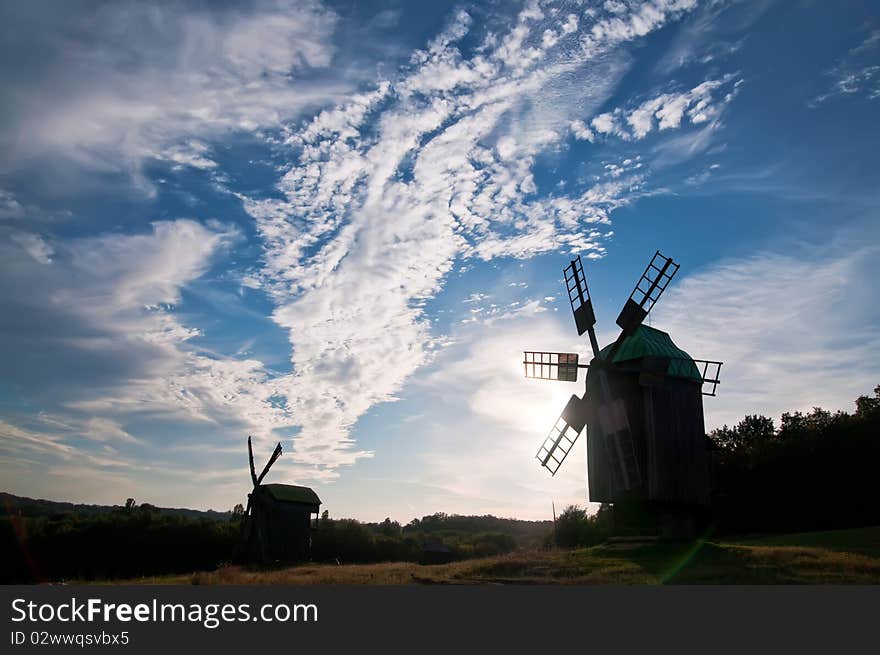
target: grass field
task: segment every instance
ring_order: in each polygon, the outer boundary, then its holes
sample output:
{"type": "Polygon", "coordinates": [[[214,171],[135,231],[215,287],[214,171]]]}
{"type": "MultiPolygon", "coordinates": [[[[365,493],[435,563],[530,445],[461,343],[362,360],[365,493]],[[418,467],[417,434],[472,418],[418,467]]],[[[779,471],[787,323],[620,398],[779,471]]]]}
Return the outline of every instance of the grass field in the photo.
{"type": "Polygon", "coordinates": [[[146,584],[545,584],[880,584],[880,527],[758,537],[733,540],[699,540],[688,543],[611,543],[583,549],[518,551],[504,556],[427,566],[403,562],[356,565],[319,565],[309,564],[277,569],[252,569],[234,566],[222,567],[217,571],[125,581],[146,584]]]}

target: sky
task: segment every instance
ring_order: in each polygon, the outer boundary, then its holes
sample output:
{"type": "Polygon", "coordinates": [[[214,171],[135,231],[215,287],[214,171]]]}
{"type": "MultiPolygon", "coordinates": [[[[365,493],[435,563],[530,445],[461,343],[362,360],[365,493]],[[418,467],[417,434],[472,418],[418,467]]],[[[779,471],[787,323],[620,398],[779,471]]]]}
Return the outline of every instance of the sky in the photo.
{"type": "Polygon", "coordinates": [[[285,451],[267,480],[313,486],[332,516],[405,521],[436,512],[547,519],[554,505],[587,504],[583,437],[554,478],[533,457],[569,396],[584,385],[523,379],[522,350],[589,351],[575,330],[561,271],[578,254],[584,261],[603,345],[618,336],[614,319],[655,249],[682,265],[649,320],[694,357],[724,361],[718,395],[704,400],[707,431],[755,413],[771,416],[815,406],[844,411],[880,383],[880,307],[876,285],[880,240],[880,5],[873,2],[690,0],[448,3],[272,1],[203,2],[3,2],[0,14],[0,488],[24,496],[120,505],[128,497],[157,505],[228,510],[249,493],[246,438],[253,434],[258,468],[279,440],[285,451]]]}

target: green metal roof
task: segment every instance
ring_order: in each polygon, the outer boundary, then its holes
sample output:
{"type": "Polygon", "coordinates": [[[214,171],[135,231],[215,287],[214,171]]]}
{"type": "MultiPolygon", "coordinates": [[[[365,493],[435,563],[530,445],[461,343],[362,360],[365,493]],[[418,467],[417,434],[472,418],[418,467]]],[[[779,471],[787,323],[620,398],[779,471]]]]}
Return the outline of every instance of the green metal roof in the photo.
{"type": "MultiPolygon", "coordinates": [[[[699,370],[689,354],[675,346],[668,333],[645,325],[640,325],[635,332],[624,340],[614,357],[613,363],[620,363],[648,356],[671,358],[666,374],[670,376],[702,380],[699,370]]],[[[604,358],[611,349],[612,343],[601,350],[601,354],[604,358]]]]}
{"type": "Polygon", "coordinates": [[[301,503],[313,505],[320,505],[321,501],[317,495],[311,488],[284,484],[273,483],[261,485],[272,497],[275,501],[301,503]]]}

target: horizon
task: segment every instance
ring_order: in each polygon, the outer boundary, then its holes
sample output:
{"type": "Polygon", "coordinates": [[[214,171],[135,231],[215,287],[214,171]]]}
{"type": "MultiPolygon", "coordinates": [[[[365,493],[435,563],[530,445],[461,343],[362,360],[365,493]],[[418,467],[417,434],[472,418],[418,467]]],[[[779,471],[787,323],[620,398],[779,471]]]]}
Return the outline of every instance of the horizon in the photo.
{"type": "MultiPolygon", "coordinates": [[[[523,519],[515,517],[497,516],[491,514],[473,515],[449,514],[441,511],[437,511],[413,518],[406,522],[387,516],[379,521],[363,521],[345,516],[335,516],[328,514],[328,519],[344,521],[353,520],[363,523],[381,525],[386,519],[399,524],[402,528],[411,524],[416,520],[421,520],[427,517],[441,515],[452,517],[477,518],[485,518],[489,517],[507,521],[521,521],[533,523],[552,523],[552,519],[523,519]]],[[[56,504],[71,504],[77,506],[83,505],[89,507],[96,507],[112,509],[125,509],[125,503],[108,505],[55,500],[46,498],[36,498],[21,496],[0,490],[0,493],[36,502],[46,502],[56,504]]],[[[190,511],[202,513],[227,514],[232,515],[234,508],[222,510],[212,508],[200,509],[185,507],[170,507],[156,506],[149,502],[139,503],[134,498],[137,509],[146,503],[157,510],[172,511],[190,511]]]]}
{"type": "Polygon", "coordinates": [[[576,384],[523,379],[523,350],[589,352],[589,342],[577,335],[561,275],[571,258],[582,256],[603,347],[618,335],[614,319],[656,249],[682,266],[647,321],[695,358],[724,361],[718,395],[703,399],[707,432],[755,413],[771,417],[816,406],[846,411],[880,382],[880,310],[873,284],[880,247],[877,108],[880,104],[880,26],[876,9],[803,3],[680,0],[431,4],[254,0],[246,5],[33,3],[4,5],[0,78],[6,90],[0,136],[0,326],[0,474],[13,495],[86,504],[121,504],[127,498],[173,508],[232,508],[250,492],[246,439],[253,434],[255,463],[261,469],[277,441],[285,450],[266,480],[313,487],[332,515],[370,522],[435,512],[547,521],[551,505],[588,507],[584,435],[554,478],[534,456],[576,384]]]}

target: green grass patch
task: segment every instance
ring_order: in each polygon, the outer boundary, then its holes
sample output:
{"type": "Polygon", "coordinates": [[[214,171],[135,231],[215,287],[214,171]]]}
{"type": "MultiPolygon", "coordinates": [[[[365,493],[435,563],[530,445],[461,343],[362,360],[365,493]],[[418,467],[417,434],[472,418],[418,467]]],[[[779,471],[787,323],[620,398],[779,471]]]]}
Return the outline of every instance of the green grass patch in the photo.
{"type": "Polygon", "coordinates": [[[880,526],[863,529],[753,537],[733,540],[697,540],[688,542],[612,543],[572,550],[522,550],[504,555],[431,566],[402,562],[340,566],[317,564],[268,569],[228,566],[211,572],[125,581],[131,583],[156,584],[462,584],[868,584],[880,584],[880,526]]]}

